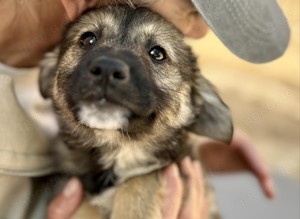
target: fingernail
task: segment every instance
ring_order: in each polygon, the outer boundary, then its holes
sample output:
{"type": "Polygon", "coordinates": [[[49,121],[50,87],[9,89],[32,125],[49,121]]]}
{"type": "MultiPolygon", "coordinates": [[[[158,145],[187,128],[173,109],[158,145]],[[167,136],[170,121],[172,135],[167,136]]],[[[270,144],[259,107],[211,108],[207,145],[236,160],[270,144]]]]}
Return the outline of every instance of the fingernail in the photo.
{"type": "Polygon", "coordinates": [[[170,175],[177,177],[179,176],[179,171],[177,165],[173,164],[169,167],[169,171],[168,169],[170,175]]]}
{"type": "Polygon", "coordinates": [[[182,161],[182,163],[184,166],[189,168],[192,167],[192,161],[190,157],[185,157],[182,161]]]}
{"type": "Polygon", "coordinates": [[[178,168],[176,164],[172,164],[168,166],[163,172],[163,178],[165,182],[165,183],[169,184],[170,177],[171,179],[175,178],[178,178],[179,176],[179,172],[178,168]]]}
{"type": "Polygon", "coordinates": [[[193,164],[195,169],[198,173],[202,173],[202,170],[200,162],[198,160],[194,160],[196,161],[193,161],[193,164]]]}
{"type": "Polygon", "coordinates": [[[73,196],[74,196],[74,193],[75,195],[79,187],[79,184],[78,179],[74,178],[73,178],[71,179],[70,179],[68,183],[66,185],[64,189],[62,194],[63,194],[64,197],[69,198],[73,196]]]}
{"type": "Polygon", "coordinates": [[[265,184],[267,188],[268,195],[271,199],[272,198],[275,196],[275,187],[274,183],[272,179],[268,179],[265,184]]]}

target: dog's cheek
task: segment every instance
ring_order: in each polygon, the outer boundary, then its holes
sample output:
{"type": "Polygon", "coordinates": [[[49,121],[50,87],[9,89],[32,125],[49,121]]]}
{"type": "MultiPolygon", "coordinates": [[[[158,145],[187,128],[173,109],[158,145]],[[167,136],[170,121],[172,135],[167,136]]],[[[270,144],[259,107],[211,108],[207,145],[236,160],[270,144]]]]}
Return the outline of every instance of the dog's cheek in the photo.
{"type": "Polygon", "coordinates": [[[183,81],[182,75],[181,74],[179,70],[176,66],[172,66],[172,63],[167,63],[163,64],[155,64],[152,66],[153,70],[152,74],[155,81],[155,83],[159,89],[169,93],[175,91],[179,89],[183,81]]]}
{"type": "Polygon", "coordinates": [[[190,95],[190,85],[187,83],[182,83],[181,87],[176,89],[171,89],[167,91],[161,91],[160,98],[157,102],[158,102],[158,112],[157,121],[158,119],[157,125],[153,128],[156,130],[176,129],[187,125],[193,120],[194,116],[192,110],[192,105],[190,95]]]}
{"type": "Polygon", "coordinates": [[[83,53],[83,52],[78,49],[77,46],[74,45],[72,46],[66,50],[62,50],[60,54],[60,58],[58,63],[57,74],[56,82],[57,86],[58,89],[63,90],[66,86],[72,74],[79,68],[81,61],[83,53]]]}
{"type": "Polygon", "coordinates": [[[157,87],[160,92],[159,98],[158,102],[161,116],[161,122],[172,128],[179,128],[183,126],[188,124],[191,120],[193,116],[192,110],[192,106],[190,94],[191,90],[191,86],[189,82],[180,69],[179,63],[172,62],[161,65],[154,66],[153,76],[157,87]]]}
{"type": "Polygon", "coordinates": [[[74,41],[69,42],[65,42],[65,44],[68,46],[62,47],[62,49],[60,55],[60,59],[58,65],[61,70],[59,70],[65,74],[68,74],[72,72],[76,69],[77,69],[80,64],[83,57],[84,57],[85,51],[81,50],[79,47],[78,42],[74,40],[74,41]]]}
{"type": "Polygon", "coordinates": [[[56,109],[59,110],[62,117],[65,120],[73,121],[74,117],[72,113],[71,114],[72,105],[70,105],[70,100],[68,96],[72,91],[71,87],[70,78],[72,74],[73,69],[70,69],[68,65],[64,65],[62,61],[58,67],[57,76],[54,81],[53,98],[53,102],[56,109]]]}
{"type": "Polygon", "coordinates": [[[178,111],[177,117],[176,121],[178,122],[174,124],[174,126],[180,128],[185,126],[189,124],[194,118],[193,108],[191,98],[190,96],[191,88],[189,84],[186,84],[182,86],[181,92],[178,93],[178,99],[180,107],[178,111]]]}
{"type": "Polygon", "coordinates": [[[170,115],[171,113],[173,114],[169,116],[172,117],[167,120],[171,122],[170,123],[169,126],[173,128],[180,128],[187,125],[193,120],[194,116],[193,112],[192,111],[192,105],[190,95],[190,86],[187,84],[183,83],[181,89],[177,91],[178,92],[173,95],[172,105],[170,110],[169,108],[170,115]]]}

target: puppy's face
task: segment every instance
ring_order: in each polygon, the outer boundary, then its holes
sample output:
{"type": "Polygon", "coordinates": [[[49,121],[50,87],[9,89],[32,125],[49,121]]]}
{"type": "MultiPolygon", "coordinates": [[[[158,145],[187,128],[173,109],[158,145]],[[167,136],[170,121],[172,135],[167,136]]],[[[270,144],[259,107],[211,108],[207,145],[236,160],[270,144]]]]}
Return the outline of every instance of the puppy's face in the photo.
{"type": "Polygon", "coordinates": [[[144,8],[134,9],[127,7],[119,7],[99,9],[90,12],[83,16],[69,28],[61,47],[58,64],[50,86],[41,86],[46,88],[43,93],[51,93],[54,104],[59,111],[63,122],[68,124],[69,128],[74,129],[80,126],[82,131],[88,131],[100,135],[109,131],[112,142],[116,137],[128,139],[152,138],[153,139],[172,134],[179,128],[186,127],[200,134],[204,134],[227,142],[231,137],[231,121],[227,109],[208,82],[201,76],[196,67],[196,61],[189,47],[184,43],[182,34],[174,27],[158,15],[144,8]],[[209,134],[209,132],[216,132],[216,134],[209,134]]]}

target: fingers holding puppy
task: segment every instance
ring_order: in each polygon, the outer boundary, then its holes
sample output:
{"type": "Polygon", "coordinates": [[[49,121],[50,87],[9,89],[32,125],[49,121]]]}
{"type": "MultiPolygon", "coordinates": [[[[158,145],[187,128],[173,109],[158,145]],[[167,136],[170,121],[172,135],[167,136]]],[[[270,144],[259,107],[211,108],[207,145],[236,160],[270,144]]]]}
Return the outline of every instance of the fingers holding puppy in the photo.
{"type": "Polygon", "coordinates": [[[180,177],[178,168],[176,164],[172,164],[166,168],[163,172],[163,177],[165,181],[166,193],[163,203],[162,213],[163,215],[162,219],[202,219],[206,218],[207,207],[207,203],[205,197],[205,193],[204,182],[200,165],[201,164],[197,161],[192,162],[189,157],[183,159],[180,163],[180,168],[187,177],[188,194],[186,199],[183,199],[183,191],[184,191],[181,177],[180,177]]]}
{"type": "Polygon", "coordinates": [[[200,15],[191,1],[192,0],[84,0],[78,1],[66,0],[62,0],[63,5],[70,20],[74,20],[82,13],[86,10],[93,7],[106,5],[118,3],[117,4],[131,3],[140,6],[145,6],[155,11],[164,17],[172,23],[185,35],[192,38],[201,38],[207,33],[208,27],[205,22],[201,15],[200,15]]]}
{"type": "MultiPolygon", "coordinates": [[[[165,18],[172,23],[185,35],[192,38],[200,38],[204,36],[208,31],[208,27],[206,23],[193,4],[191,0],[118,0],[118,1],[114,0],[111,2],[124,3],[132,2],[133,4],[140,5],[148,7],[156,12],[165,18]]],[[[109,3],[109,0],[99,1],[100,5],[109,3]]],[[[90,1],[93,2],[93,0],[90,1]]]]}
{"type": "Polygon", "coordinates": [[[192,161],[188,156],[180,162],[180,167],[183,173],[183,174],[187,176],[188,196],[186,200],[183,204],[179,214],[179,219],[202,219],[206,218],[207,206],[205,195],[205,189],[203,176],[201,167],[199,161],[192,161]]]}

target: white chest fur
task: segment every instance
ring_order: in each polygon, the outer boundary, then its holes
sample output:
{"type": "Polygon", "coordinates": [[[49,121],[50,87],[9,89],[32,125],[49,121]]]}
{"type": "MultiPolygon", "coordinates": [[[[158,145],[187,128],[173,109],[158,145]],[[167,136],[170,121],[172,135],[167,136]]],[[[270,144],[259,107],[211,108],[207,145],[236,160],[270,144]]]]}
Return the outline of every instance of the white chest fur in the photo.
{"type": "Polygon", "coordinates": [[[148,150],[147,152],[147,148],[151,147],[151,145],[146,145],[136,144],[128,142],[128,143],[121,145],[119,150],[115,153],[111,154],[110,156],[102,157],[99,162],[106,165],[104,168],[108,168],[109,166],[113,165],[114,172],[118,178],[118,183],[122,182],[128,178],[134,176],[145,174],[157,169],[159,169],[166,165],[153,156],[148,150]]]}

